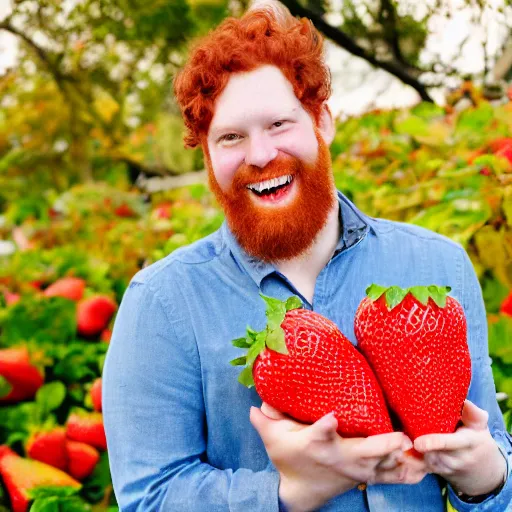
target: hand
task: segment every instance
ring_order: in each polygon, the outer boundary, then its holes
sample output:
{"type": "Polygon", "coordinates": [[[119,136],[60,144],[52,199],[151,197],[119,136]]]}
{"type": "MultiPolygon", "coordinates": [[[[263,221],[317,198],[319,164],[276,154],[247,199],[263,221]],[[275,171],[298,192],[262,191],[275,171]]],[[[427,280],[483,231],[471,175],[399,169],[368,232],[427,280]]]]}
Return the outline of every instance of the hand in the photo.
{"type": "Polygon", "coordinates": [[[483,495],[493,491],[504,481],[506,469],[506,462],[490,433],[487,423],[488,419],[488,413],[466,399],[462,413],[462,426],[453,434],[431,434],[418,437],[414,443],[414,448],[419,452],[425,454],[424,458],[430,472],[435,473],[443,477],[459,492],[473,496],[483,495]]]}
{"type": "Polygon", "coordinates": [[[405,456],[404,452],[412,447],[412,443],[403,433],[397,432],[373,436],[366,438],[342,438],[337,432],[338,422],[332,413],[325,416],[312,425],[305,425],[291,419],[264,403],[260,409],[251,407],[250,420],[264,442],[268,454],[280,475],[279,496],[291,511],[306,511],[316,509],[335,496],[353,488],[361,482],[378,483],[418,483],[426,474],[423,461],[405,456]]]}

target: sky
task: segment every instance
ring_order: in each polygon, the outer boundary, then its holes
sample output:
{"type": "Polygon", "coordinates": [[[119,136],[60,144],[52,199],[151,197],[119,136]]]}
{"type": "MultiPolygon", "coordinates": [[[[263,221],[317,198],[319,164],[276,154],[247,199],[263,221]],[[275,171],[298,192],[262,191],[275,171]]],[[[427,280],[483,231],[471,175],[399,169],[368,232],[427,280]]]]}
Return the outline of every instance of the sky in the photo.
{"type": "MultiPolygon", "coordinates": [[[[344,50],[327,41],[326,46],[326,57],[332,73],[333,85],[333,93],[329,105],[334,115],[343,117],[358,114],[372,108],[392,108],[412,105],[418,101],[418,94],[412,89],[382,70],[375,70],[366,62],[349,54],[344,50]]],[[[426,51],[440,54],[441,61],[448,63],[453,61],[455,52],[461,41],[468,37],[460,61],[463,71],[469,72],[481,69],[484,56],[481,43],[486,37],[490,54],[495,51],[503,36],[503,28],[490,18],[485,16],[477,26],[471,23],[471,11],[464,7],[465,0],[449,0],[455,14],[448,21],[442,18],[432,19],[432,35],[429,39],[426,51]]],[[[16,64],[16,56],[17,42],[15,37],[0,30],[0,74],[16,64]]],[[[9,12],[10,0],[0,0],[0,20],[9,12]]],[[[443,100],[443,91],[433,91],[432,95],[440,104],[443,100]]],[[[488,4],[502,5],[503,0],[488,0],[488,4]]],[[[428,5],[430,0],[422,0],[418,5],[428,5]]],[[[338,4],[343,0],[332,0],[333,4],[338,4]]],[[[336,17],[327,20],[336,24],[336,17]]]]}

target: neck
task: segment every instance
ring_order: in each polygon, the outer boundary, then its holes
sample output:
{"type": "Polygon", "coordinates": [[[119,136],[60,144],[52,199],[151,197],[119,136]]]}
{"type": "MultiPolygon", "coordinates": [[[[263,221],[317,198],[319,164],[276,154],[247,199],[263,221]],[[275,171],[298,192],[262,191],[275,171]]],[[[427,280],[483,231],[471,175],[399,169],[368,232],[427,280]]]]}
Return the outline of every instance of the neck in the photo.
{"type": "Polygon", "coordinates": [[[275,266],[279,271],[285,275],[291,274],[300,275],[306,279],[316,279],[318,275],[332,257],[341,235],[341,224],[339,220],[339,205],[336,192],[335,197],[335,202],[330,212],[325,225],[318,234],[313,244],[307,251],[295,258],[289,260],[277,262],[275,266]]]}

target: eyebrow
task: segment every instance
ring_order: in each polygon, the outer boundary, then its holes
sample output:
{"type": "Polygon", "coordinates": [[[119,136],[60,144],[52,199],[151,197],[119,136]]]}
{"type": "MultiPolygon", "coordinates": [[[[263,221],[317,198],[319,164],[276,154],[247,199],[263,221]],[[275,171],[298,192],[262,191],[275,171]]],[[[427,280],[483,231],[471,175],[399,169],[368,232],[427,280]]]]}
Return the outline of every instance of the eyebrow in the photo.
{"type": "MultiPolygon", "coordinates": [[[[213,127],[211,131],[211,137],[216,138],[225,133],[229,133],[238,130],[233,126],[236,126],[237,122],[236,120],[232,125],[228,125],[213,127]]],[[[299,107],[295,107],[289,111],[283,112],[271,118],[276,122],[280,119],[295,114],[299,107]]]]}

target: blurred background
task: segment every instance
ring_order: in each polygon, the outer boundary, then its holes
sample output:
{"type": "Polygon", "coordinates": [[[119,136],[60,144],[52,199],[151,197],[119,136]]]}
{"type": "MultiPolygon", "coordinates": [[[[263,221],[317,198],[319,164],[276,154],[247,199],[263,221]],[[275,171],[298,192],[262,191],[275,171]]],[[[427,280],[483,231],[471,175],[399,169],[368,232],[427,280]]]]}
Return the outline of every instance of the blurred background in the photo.
{"type": "MultiPolygon", "coordinates": [[[[183,125],[172,92],[172,78],[186,60],[189,45],[228,16],[240,16],[253,2],[239,0],[0,0],[0,446],[0,511],[13,510],[6,487],[8,479],[25,491],[21,510],[118,510],[111,485],[101,414],[101,372],[117,307],[130,279],[137,270],[216,230],[224,219],[208,190],[200,151],[183,149],[183,125]],[[38,477],[29,485],[26,474],[38,477]]],[[[512,2],[508,0],[282,0],[293,14],[310,18],[327,39],[326,57],[332,71],[333,94],[329,104],[337,119],[337,135],[331,148],[336,185],[367,214],[420,225],[448,236],[464,245],[471,257],[481,283],[488,314],[490,351],[499,399],[509,431],[512,427],[512,132],[512,2]]]]}

